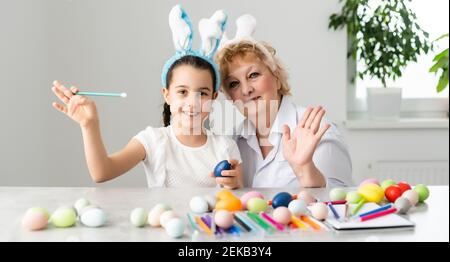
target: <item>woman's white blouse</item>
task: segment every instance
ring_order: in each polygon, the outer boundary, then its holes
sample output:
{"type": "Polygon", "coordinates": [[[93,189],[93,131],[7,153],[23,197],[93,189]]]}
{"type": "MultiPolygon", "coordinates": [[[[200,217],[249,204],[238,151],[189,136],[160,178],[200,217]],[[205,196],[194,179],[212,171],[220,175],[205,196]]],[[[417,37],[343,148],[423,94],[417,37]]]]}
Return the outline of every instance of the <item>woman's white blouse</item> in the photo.
{"type": "MultiPolygon", "coordinates": [[[[244,187],[302,187],[288,162],[284,158],[282,144],[282,128],[284,124],[288,125],[292,132],[296,127],[306,109],[298,106],[293,103],[290,97],[284,95],[277,116],[272,126],[268,139],[273,148],[264,160],[257,139],[254,125],[247,118],[233,130],[233,137],[237,144],[241,155],[244,174],[244,187]]],[[[351,159],[346,144],[342,136],[335,125],[323,117],[321,125],[328,122],[331,126],[323,136],[317,147],[313,156],[313,162],[326,178],[326,187],[336,187],[349,186],[353,183],[351,177],[352,169],[351,159]]]]}

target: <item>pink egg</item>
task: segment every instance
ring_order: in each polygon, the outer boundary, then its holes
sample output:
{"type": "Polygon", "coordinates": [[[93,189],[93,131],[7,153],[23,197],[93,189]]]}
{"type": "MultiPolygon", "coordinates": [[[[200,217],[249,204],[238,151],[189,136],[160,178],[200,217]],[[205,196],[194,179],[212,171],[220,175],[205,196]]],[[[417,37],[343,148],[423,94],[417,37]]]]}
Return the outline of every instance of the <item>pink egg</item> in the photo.
{"type": "Polygon", "coordinates": [[[297,198],[298,199],[300,199],[306,202],[306,204],[310,204],[311,203],[316,202],[316,200],[311,194],[306,191],[302,191],[298,193],[297,198]]]}
{"type": "Polygon", "coordinates": [[[318,219],[319,220],[323,220],[327,218],[328,216],[328,208],[326,204],[319,202],[321,203],[316,203],[311,206],[310,210],[314,218],[318,219]]]}
{"type": "Polygon", "coordinates": [[[273,219],[279,223],[286,225],[290,222],[292,214],[288,208],[287,207],[281,206],[282,207],[277,207],[273,212],[273,219]]]}
{"type": "Polygon", "coordinates": [[[22,226],[27,229],[35,231],[36,230],[40,230],[44,229],[47,225],[48,221],[48,215],[43,212],[38,211],[34,210],[28,210],[24,216],[22,220],[22,226]]]}
{"type": "Polygon", "coordinates": [[[230,228],[233,224],[233,214],[230,212],[226,210],[219,210],[215,213],[214,217],[214,221],[216,225],[224,229],[226,229],[230,228]]]}
{"type": "Polygon", "coordinates": [[[377,179],[373,178],[368,178],[361,182],[359,186],[361,186],[365,184],[373,184],[380,185],[379,181],[377,179]]]}
{"type": "Polygon", "coordinates": [[[250,191],[241,196],[241,198],[240,198],[243,208],[246,209],[246,205],[249,199],[257,197],[256,198],[264,199],[263,195],[260,193],[256,191],[250,191]]]}

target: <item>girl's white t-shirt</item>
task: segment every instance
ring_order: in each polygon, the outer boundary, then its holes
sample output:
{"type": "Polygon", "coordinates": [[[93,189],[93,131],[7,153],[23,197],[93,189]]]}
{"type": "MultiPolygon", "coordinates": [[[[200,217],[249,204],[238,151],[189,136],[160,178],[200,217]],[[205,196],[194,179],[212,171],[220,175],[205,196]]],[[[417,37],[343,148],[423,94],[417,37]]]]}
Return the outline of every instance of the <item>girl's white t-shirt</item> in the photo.
{"type": "Polygon", "coordinates": [[[148,127],[137,134],[134,138],[142,144],[146,152],[146,156],[143,163],[146,174],[149,187],[213,187],[217,185],[214,178],[209,176],[209,173],[213,172],[214,168],[220,161],[225,160],[235,159],[242,162],[236,142],[228,136],[216,135],[205,129],[207,136],[207,142],[203,145],[199,147],[191,147],[184,145],[177,139],[171,126],[158,128],[148,127]]]}

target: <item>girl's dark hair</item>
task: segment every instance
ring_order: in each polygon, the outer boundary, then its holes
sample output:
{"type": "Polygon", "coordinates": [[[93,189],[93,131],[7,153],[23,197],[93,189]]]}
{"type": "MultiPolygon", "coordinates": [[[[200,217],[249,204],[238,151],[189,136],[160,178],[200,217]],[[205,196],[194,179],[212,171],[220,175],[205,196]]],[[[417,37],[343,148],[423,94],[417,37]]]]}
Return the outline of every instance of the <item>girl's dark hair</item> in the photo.
{"type": "MultiPolygon", "coordinates": [[[[209,71],[212,77],[213,81],[213,90],[216,85],[216,78],[215,71],[212,65],[204,59],[200,58],[200,57],[188,55],[181,58],[172,64],[168,71],[166,80],[167,78],[166,88],[169,88],[173,72],[173,70],[179,66],[184,65],[188,65],[192,66],[197,69],[205,70],[209,71]]],[[[169,126],[171,117],[170,106],[166,103],[164,103],[163,108],[163,122],[165,127],[169,126]]]]}

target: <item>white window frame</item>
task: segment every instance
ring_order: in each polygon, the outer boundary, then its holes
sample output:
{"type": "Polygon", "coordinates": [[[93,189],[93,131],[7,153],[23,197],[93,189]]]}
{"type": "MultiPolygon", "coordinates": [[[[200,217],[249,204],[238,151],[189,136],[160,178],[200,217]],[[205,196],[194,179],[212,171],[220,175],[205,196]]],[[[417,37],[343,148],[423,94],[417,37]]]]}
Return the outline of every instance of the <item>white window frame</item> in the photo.
{"type": "MultiPolygon", "coordinates": [[[[449,97],[443,98],[402,98],[401,113],[401,117],[408,117],[412,116],[417,117],[448,117],[449,107],[449,97]]],[[[352,78],[356,77],[357,65],[355,61],[351,58],[347,58],[347,113],[357,113],[359,114],[367,112],[367,103],[365,98],[358,98],[356,92],[356,78],[354,82],[352,82],[352,78]]],[[[347,43],[352,40],[347,39],[347,43]]]]}

